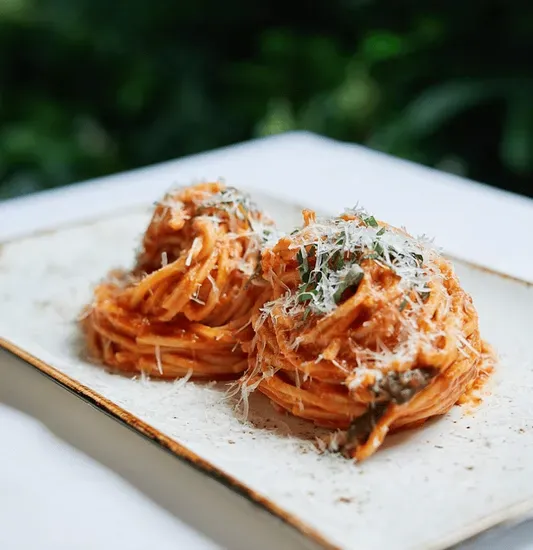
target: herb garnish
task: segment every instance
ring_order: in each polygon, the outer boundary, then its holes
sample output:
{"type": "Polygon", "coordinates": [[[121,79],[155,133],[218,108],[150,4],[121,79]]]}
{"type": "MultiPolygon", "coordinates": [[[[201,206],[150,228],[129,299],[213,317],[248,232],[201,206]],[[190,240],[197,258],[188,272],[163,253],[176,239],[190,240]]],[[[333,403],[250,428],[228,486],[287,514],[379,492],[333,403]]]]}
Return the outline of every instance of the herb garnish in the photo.
{"type": "Polygon", "coordinates": [[[400,405],[406,403],[427,386],[438,373],[437,369],[429,368],[416,368],[403,372],[391,371],[387,373],[378,381],[374,385],[371,389],[375,397],[379,399],[385,399],[390,402],[400,405]]]}
{"type": "MultiPolygon", "coordinates": [[[[428,282],[430,277],[424,266],[424,244],[392,228],[380,226],[374,217],[363,211],[354,214],[360,223],[354,223],[354,219],[335,218],[319,219],[312,225],[298,231],[295,235],[301,234],[304,239],[299,246],[296,256],[301,283],[295,294],[296,299],[292,307],[303,304],[305,320],[311,312],[320,316],[332,311],[340,304],[348,290],[355,292],[364,278],[364,271],[360,263],[369,260],[376,261],[381,265],[394,271],[400,278],[400,284],[407,292],[416,291],[424,301],[429,294],[428,282]]],[[[400,311],[404,311],[409,301],[406,293],[400,304],[400,311]]]]}
{"type": "Polygon", "coordinates": [[[337,304],[339,304],[344,293],[347,290],[351,287],[357,288],[364,276],[364,271],[358,264],[354,264],[346,274],[344,278],[340,284],[334,295],[334,299],[337,304]]]}
{"type": "Polygon", "coordinates": [[[320,303],[325,302],[328,283],[332,281],[332,276],[336,279],[332,298],[335,305],[339,304],[345,291],[351,288],[356,289],[364,275],[363,270],[353,258],[345,258],[343,247],[345,240],[341,237],[336,240],[335,246],[338,248],[332,253],[326,250],[316,253],[319,245],[311,244],[308,252],[303,245],[296,255],[298,267],[302,282],[297,291],[297,301],[307,305],[304,315],[305,320],[311,312],[320,313],[320,303]],[[309,259],[313,260],[314,265],[310,266],[309,259]]]}
{"type": "Polygon", "coordinates": [[[384,400],[377,403],[371,403],[365,413],[352,420],[346,434],[346,438],[341,450],[346,456],[359,445],[366,443],[370,435],[383,415],[391,405],[401,405],[410,401],[414,396],[425,388],[438,373],[437,369],[423,369],[419,368],[404,372],[390,371],[378,382],[371,388],[375,398],[384,400]]]}
{"type": "Polygon", "coordinates": [[[363,219],[364,224],[375,228],[379,227],[377,222],[373,216],[369,216],[369,217],[363,219]]]}
{"type": "Polygon", "coordinates": [[[346,439],[342,447],[341,451],[345,456],[349,456],[351,451],[360,445],[365,443],[379,421],[380,419],[386,411],[389,405],[388,403],[379,403],[375,404],[371,403],[366,412],[351,421],[350,425],[346,433],[346,439]]]}

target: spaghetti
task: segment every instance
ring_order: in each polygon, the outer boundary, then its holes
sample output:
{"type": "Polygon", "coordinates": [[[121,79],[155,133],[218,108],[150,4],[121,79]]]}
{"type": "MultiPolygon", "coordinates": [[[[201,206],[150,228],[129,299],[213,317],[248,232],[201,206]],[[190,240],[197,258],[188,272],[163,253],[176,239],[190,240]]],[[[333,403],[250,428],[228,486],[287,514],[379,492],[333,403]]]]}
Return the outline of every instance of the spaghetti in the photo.
{"type": "Polygon", "coordinates": [[[260,292],[259,279],[253,277],[259,265],[261,246],[274,235],[274,223],[256,208],[247,196],[220,183],[207,183],[173,191],[157,204],[144,238],[134,269],[130,272],[115,271],[95,289],[93,302],[85,311],[81,321],[90,355],[108,366],[122,371],[143,372],[153,376],[171,378],[186,376],[214,379],[232,377],[239,374],[246,368],[247,360],[238,343],[250,329],[251,308],[260,292]]]}
{"type": "Polygon", "coordinates": [[[477,314],[470,297],[460,286],[449,262],[437,253],[426,240],[413,238],[405,232],[377,221],[362,209],[354,209],[337,218],[316,219],[314,212],[304,210],[304,225],[263,252],[262,263],[263,276],[268,284],[251,318],[255,336],[245,346],[249,354],[249,368],[239,383],[244,398],[256,387],[278,407],[321,426],[345,430],[332,434],[329,447],[358,460],[365,459],[376,451],[389,431],[416,426],[433,416],[445,413],[487,376],[491,369],[490,352],[480,337],[477,314]]]}

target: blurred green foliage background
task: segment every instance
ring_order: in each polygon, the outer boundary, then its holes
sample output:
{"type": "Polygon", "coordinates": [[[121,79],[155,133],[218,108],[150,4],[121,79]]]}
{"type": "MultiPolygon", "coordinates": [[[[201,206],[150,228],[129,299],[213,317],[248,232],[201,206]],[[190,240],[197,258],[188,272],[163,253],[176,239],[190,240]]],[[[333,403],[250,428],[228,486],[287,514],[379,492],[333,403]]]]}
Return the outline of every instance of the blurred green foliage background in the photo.
{"type": "Polygon", "coordinates": [[[165,160],[259,136],[295,129],[305,129],[343,140],[361,143],[405,158],[533,196],[533,4],[530,0],[501,2],[442,0],[327,0],[307,1],[199,0],[0,0],[0,199],[165,160]]]}

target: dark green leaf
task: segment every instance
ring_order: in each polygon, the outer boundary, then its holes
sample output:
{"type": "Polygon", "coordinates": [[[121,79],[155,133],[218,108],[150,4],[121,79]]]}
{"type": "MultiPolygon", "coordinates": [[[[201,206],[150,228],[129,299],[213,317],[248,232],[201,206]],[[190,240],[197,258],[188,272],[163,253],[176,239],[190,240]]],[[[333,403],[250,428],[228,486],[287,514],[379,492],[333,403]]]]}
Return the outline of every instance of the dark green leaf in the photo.
{"type": "Polygon", "coordinates": [[[505,86],[503,81],[495,80],[465,80],[444,83],[432,88],[428,88],[408,106],[403,116],[403,129],[420,137],[429,135],[445,123],[465,110],[481,103],[501,92],[505,86]]]}
{"type": "Polygon", "coordinates": [[[299,303],[303,303],[313,299],[313,298],[316,294],[316,292],[304,292],[298,295],[298,301],[299,303]]]}
{"type": "Polygon", "coordinates": [[[334,295],[334,300],[338,305],[341,300],[343,295],[346,290],[353,287],[356,289],[359,284],[364,277],[364,273],[362,269],[359,265],[355,264],[347,274],[339,286],[337,290],[334,295]]]}
{"type": "Polygon", "coordinates": [[[502,161],[514,172],[518,174],[526,174],[533,171],[533,84],[531,89],[514,94],[509,101],[508,108],[500,150],[502,161]]]}
{"type": "Polygon", "coordinates": [[[423,262],[423,255],[417,253],[413,253],[412,255],[415,260],[420,264],[424,263],[423,262]]]}
{"type": "Polygon", "coordinates": [[[341,269],[345,266],[344,254],[341,252],[336,252],[333,256],[332,263],[332,267],[337,271],[341,269]]]}
{"type": "Polygon", "coordinates": [[[393,33],[386,30],[373,30],[365,38],[362,44],[362,53],[370,62],[374,62],[386,60],[399,57],[408,50],[408,35],[393,33]]]}
{"type": "Polygon", "coordinates": [[[308,272],[309,268],[307,256],[305,249],[300,249],[297,253],[296,257],[299,264],[299,270],[302,277],[308,272]]]}

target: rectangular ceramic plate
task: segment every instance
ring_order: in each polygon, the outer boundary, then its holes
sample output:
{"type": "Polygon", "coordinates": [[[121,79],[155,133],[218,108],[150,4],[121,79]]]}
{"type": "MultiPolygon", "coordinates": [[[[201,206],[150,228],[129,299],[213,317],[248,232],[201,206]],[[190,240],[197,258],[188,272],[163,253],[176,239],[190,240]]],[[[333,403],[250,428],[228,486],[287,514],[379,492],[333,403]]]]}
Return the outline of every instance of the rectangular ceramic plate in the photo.
{"type": "MultiPolygon", "coordinates": [[[[398,549],[445,548],[489,528],[527,514],[533,506],[533,368],[530,347],[533,312],[533,290],[529,284],[456,261],[456,268],[464,287],[472,294],[481,319],[482,334],[498,351],[501,359],[482,404],[475,409],[455,407],[448,415],[419,429],[389,437],[385,446],[369,460],[359,465],[332,454],[319,455],[314,449],[312,425],[277,414],[261,396],[253,396],[248,423],[237,418],[224,394],[224,385],[150,381],[114,375],[81,359],[81,344],[75,322],[82,306],[90,300],[92,286],[112,267],[131,265],[134,250],[150,216],[148,210],[136,210],[6,243],[0,248],[0,345],[13,352],[71,390],[200,469],[233,487],[327,548],[366,549],[393,548],[398,549]]],[[[300,221],[300,207],[256,194],[255,198],[286,230],[300,221]]]]}

